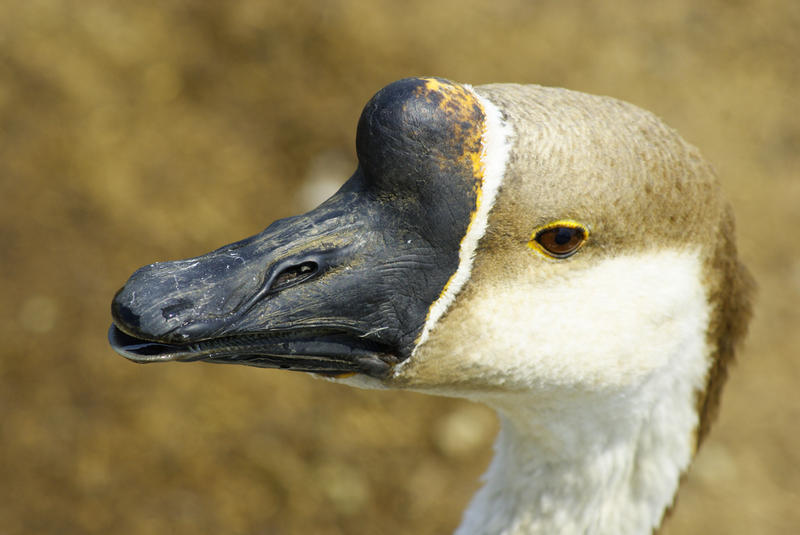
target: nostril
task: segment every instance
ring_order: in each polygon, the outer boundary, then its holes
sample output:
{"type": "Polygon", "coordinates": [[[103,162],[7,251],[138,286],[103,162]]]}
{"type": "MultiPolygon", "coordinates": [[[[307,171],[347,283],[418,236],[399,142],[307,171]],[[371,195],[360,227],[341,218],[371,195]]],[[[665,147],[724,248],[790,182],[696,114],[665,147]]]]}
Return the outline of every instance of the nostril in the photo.
{"type": "Polygon", "coordinates": [[[171,305],[166,306],[161,309],[162,317],[167,320],[172,319],[180,315],[184,311],[193,307],[193,305],[191,301],[184,299],[182,299],[171,305]]]}
{"type": "Polygon", "coordinates": [[[275,275],[269,289],[269,292],[276,292],[300,283],[316,275],[319,269],[319,265],[315,262],[311,261],[308,261],[287,267],[275,275]]]}

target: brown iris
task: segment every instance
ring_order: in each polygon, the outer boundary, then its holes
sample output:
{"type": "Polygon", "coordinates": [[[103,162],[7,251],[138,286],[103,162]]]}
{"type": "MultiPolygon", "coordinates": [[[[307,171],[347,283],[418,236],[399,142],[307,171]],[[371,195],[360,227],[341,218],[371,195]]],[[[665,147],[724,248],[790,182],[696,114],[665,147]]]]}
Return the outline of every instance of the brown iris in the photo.
{"type": "Polygon", "coordinates": [[[528,245],[552,257],[560,259],[569,257],[577,251],[585,242],[589,232],[582,225],[572,222],[555,222],[535,232],[534,237],[528,245]]]}

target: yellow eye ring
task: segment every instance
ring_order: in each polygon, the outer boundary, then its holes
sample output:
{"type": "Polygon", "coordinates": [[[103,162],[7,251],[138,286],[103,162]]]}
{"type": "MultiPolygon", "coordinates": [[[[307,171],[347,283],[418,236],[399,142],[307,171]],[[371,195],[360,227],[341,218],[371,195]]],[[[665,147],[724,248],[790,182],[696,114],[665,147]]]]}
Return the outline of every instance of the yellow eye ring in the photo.
{"type": "Polygon", "coordinates": [[[574,254],[582,247],[589,237],[589,230],[585,225],[571,220],[558,220],[537,228],[533,233],[528,243],[528,247],[539,253],[551,258],[560,259],[568,258],[574,254]]]}

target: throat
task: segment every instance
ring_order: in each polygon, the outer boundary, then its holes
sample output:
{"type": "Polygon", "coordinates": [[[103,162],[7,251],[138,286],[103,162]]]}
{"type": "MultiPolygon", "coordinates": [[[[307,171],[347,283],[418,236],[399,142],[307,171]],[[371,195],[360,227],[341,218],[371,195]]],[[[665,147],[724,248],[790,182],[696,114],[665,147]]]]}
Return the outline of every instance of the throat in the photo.
{"type": "MultiPolygon", "coordinates": [[[[673,503],[682,475],[688,467],[695,449],[694,436],[698,418],[690,403],[681,403],[682,407],[675,406],[676,397],[651,406],[648,410],[626,412],[620,410],[621,398],[612,403],[596,403],[578,417],[561,403],[558,411],[541,410],[508,412],[500,407],[501,430],[495,444],[495,456],[484,478],[485,484],[473,499],[463,518],[458,535],[486,533],[509,534],[523,533],[530,534],[574,533],[593,534],[652,534],[660,525],[666,511],[673,503]]],[[[686,391],[682,397],[686,401],[693,399],[692,392],[686,391]]]]}

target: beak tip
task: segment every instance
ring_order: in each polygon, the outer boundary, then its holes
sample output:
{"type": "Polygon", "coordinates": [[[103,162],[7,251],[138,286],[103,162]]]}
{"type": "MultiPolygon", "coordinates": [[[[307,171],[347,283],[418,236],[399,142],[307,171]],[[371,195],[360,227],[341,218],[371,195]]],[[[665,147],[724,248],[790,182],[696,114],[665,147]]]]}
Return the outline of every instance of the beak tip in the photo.
{"type": "Polygon", "coordinates": [[[181,355],[164,351],[165,345],[132,337],[118,327],[116,323],[112,323],[108,332],[108,340],[111,347],[116,353],[130,361],[141,364],[157,362],[162,362],[174,360],[180,360],[181,355]]]}

